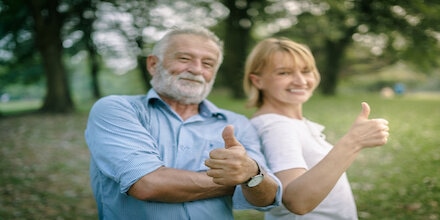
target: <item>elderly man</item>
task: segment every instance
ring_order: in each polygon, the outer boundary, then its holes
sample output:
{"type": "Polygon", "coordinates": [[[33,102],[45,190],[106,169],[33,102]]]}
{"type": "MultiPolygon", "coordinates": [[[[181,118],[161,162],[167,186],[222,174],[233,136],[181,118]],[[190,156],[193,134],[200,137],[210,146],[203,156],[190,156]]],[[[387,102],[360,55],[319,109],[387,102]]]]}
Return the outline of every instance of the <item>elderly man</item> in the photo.
{"type": "Polygon", "coordinates": [[[147,66],[152,78],[151,82],[152,88],[146,95],[132,96],[108,96],[97,101],[91,110],[85,134],[86,141],[91,153],[90,175],[92,188],[97,204],[100,219],[203,219],[233,219],[232,208],[267,210],[281,203],[281,186],[279,181],[266,167],[266,163],[260,149],[259,139],[253,127],[246,117],[217,107],[206,99],[212,88],[217,71],[222,62],[223,52],[222,42],[211,32],[204,28],[196,27],[187,27],[170,31],[155,46],[152,53],[147,59],[147,66]]]}

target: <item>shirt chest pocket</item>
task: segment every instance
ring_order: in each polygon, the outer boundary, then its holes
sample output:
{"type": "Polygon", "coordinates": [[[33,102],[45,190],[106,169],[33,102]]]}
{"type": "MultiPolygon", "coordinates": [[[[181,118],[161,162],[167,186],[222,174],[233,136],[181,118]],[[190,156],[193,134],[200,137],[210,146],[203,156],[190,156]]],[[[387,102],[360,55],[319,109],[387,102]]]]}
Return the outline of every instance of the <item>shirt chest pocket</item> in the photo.
{"type": "Polygon", "coordinates": [[[209,154],[213,149],[220,148],[224,148],[224,143],[220,141],[212,140],[202,140],[197,143],[189,144],[183,144],[179,145],[176,159],[175,168],[188,170],[195,171],[205,171],[208,169],[204,164],[205,160],[209,158],[209,154]]]}

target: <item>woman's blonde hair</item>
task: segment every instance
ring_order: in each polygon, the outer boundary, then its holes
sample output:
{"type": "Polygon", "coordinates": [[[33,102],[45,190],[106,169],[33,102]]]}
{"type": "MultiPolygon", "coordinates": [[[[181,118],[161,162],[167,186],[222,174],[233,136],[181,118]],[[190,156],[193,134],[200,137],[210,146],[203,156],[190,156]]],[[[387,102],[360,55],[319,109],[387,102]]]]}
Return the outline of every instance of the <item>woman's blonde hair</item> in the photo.
{"type": "Polygon", "coordinates": [[[261,75],[261,71],[272,59],[273,54],[279,51],[284,52],[290,56],[294,65],[304,61],[306,68],[312,72],[317,81],[314,89],[317,87],[320,81],[320,75],[316,65],[314,57],[310,50],[306,45],[300,44],[286,38],[267,38],[256,45],[248,56],[245,65],[245,73],[243,81],[244,92],[248,95],[248,100],[246,104],[247,107],[260,107],[263,103],[263,94],[258,88],[254,86],[250,78],[250,74],[261,75]]]}

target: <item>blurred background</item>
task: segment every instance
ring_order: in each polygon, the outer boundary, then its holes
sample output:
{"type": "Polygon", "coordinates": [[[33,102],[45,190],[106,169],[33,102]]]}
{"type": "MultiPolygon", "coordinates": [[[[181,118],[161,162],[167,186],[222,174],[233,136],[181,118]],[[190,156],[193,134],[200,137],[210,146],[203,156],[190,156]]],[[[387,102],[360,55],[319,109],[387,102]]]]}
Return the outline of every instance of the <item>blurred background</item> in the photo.
{"type": "Polygon", "coordinates": [[[283,36],[308,45],[316,57],[322,77],[320,91],[327,95],[334,95],[347,90],[379,92],[386,87],[385,93],[422,92],[437,92],[440,88],[439,58],[440,22],[440,4],[434,0],[398,1],[358,0],[339,0],[335,1],[317,0],[225,0],[221,1],[205,0],[146,0],[142,1],[128,0],[103,1],[99,0],[0,0],[0,93],[2,102],[18,100],[40,100],[40,110],[48,112],[71,112],[81,102],[113,93],[144,93],[149,87],[149,76],[145,68],[145,57],[149,54],[152,44],[162,36],[168,28],[189,23],[208,27],[221,37],[225,44],[225,60],[219,75],[216,88],[223,87],[229,90],[234,98],[244,98],[241,83],[244,61],[249,50],[257,41],[270,36],[283,36]]]}
{"type": "MultiPolygon", "coordinates": [[[[261,39],[275,36],[286,37],[309,46],[316,58],[322,79],[318,92],[308,107],[311,115],[326,123],[336,131],[333,136],[338,137],[350,125],[351,113],[357,114],[361,99],[369,99],[378,109],[377,113],[390,117],[398,131],[388,155],[387,165],[395,167],[407,160],[414,161],[414,151],[407,151],[407,157],[391,160],[396,151],[415,145],[428,147],[416,152],[424,155],[424,167],[411,168],[414,175],[419,174],[418,181],[395,179],[393,183],[408,183],[388,194],[384,192],[396,186],[383,183],[375,193],[369,185],[363,185],[363,181],[382,181],[384,175],[406,174],[404,168],[385,174],[377,167],[377,175],[362,172],[353,174],[355,192],[360,198],[360,219],[439,219],[440,186],[438,177],[440,164],[439,146],[440,116],[440,3],[436,0],[391,1],[373,0],[115,0],[0,0],[0,172],[0,219],[96,219],[96,212],[88,183],[88,152],[82,137],[90,105],[100,97],[111,94],[143,94],[150,88],[149,75],[145,67],[145,59],[154,44],[169,28],[190,23],[207,27],[216,33],[225,43],[225,59],[218,75],[212,99],[221,106],[251,116],[251,111],[243,108],[245,96],[242,88],[243,66],[250,48],[261,39]],[[423,187],[423,197],[403,202],[399,196],[419,192],[423,187]],[[375,214],[377,206],[383,205],[383,211],[375,214]],[[376,193],[380,196],[375,203],[367,201],[375,198],[376,193]],[[334,115],[348,118],[338,120],[334,115]]],[[[362,170],[366,166],[379,163],[376,158],[382,155],[373,154],[362,159],[357,168],[362,170]]],[[[237,219],[261,219],[261,213],[246,212],[237,214],[237,219]]]]}

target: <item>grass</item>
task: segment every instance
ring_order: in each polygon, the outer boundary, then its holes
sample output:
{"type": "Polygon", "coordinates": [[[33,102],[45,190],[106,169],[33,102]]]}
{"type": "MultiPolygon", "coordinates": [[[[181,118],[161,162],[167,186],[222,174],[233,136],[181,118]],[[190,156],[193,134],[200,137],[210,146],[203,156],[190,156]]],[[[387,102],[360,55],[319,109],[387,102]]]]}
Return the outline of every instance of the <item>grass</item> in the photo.
{"type": "Polygon", "coordinates": [[[37,100],[28,100],[24,101],[12,101],[5,103],[1,103],[0,101],[0,113],[4,113],[5,115],[12,114],[22,114],[28,112],[33,111],[37,109],[42,105],[41,101],[37,100]]]}
{"type": "MultiPolygon", "coordinates": [[[[384,147],[364,150],[348,171],[359,211],[360,219],[388,219],[435,220],[440,219],[440,177],[439,173],[440,161],[440,98],[436,96],[409,96],[384,99],[372,94],[359,94],[334,97],[316,96],[305,105],[306,117],[325,125],[328,139],[333,142],[343,135],[359,112],[361,101],[368,101],[372,109],[371,117],[384,117],[390,121],[391,135],[389,143],[384,147]]],[[[83,133],[87,117],[86,111],[68,115],[29,114],[0,118],[0,206],[0,219],[96,219],[96,209],[88,181],[88,168],[89,154],[83,138],[83,133]]],[[[252,110],[243,108],[244,102],[231,100],[222,92],[215,91],[211,98],[217,105],[251,116],[252,110]]],[[[234,211],[236,219],[264,219],[260,211],[234,211]]],[[[3,103],[0,109],[13,111],[3,103]]],[[[23,112],[23,106],[18,109],[23,112]]]]}

